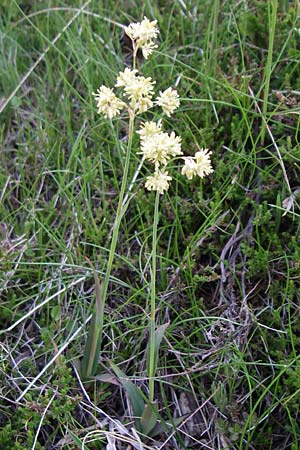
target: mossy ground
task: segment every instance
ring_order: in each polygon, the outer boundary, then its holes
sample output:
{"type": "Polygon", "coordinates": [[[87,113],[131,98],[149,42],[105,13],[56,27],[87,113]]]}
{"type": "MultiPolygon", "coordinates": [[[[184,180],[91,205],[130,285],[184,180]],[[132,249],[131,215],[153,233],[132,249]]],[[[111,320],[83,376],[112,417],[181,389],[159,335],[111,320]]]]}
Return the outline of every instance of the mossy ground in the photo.
{"type": "MultiPolygon", "coordinates": [[[[300,166],[299,128],[300,122],[300,9],[297,1],[144,1],[18,1],[2,0],[0,47],[0,107],[2,111],[0,134],[1,232],[1,360],[0,441],[2,450],[76,448],[94,449],[115,448],[138,448],[129,403],[113,375],[83,389],[76,372],[76,359],[82,356],[94,299],[94,278],[87,256],[102,277],[105,268],[123,168],[123,152],[118,139],[126,144],[127,120],[114,120],[113,127],[97,114],[92,93],[102,84],[113,85],[118,71],[123,70],[126,57],[119,25],[142,19],[143,14],[157,20],[161,32],[158,52],[143,64],[143,73],[154,78],[161,90],[177,83],[182,103],[178,112],[164,123],[182,137],[185,154],[194,154],[198,146],[210,148],[215,172],[207,179],[187,182],[174,163],[172,187],[161,199],[160,209],[157,286],[157,323],[169,323],[160,351],[156,397],[162,419],[171,421],[187,412],[184,423],[153,441],[144,439],[144,448],[179,449],[296,450],[300,448],[299,404],[300,400],[300,304],[299,185],[300,166]],[[130,430],[132,442],[128,444],[123,426],[130,430]]],[[[105,310],[105,334],[98,374],[110,374],[108,358],[120,367],[147,394],[148,384],[145,372],[145,353],[149,338],[148,305],[154,196],[142,187],[149,168],[144,167],[133,187],[133,199],[122,221],[108,301],[105,310]]],[[[131,178],[139,162],[139,154],[132,157],[131,178]]],[[[159,119],[155,111],[147,117],[159,119]]],[[[135,135],[134,148],[138,149],[138,139],[135,135]]]]}

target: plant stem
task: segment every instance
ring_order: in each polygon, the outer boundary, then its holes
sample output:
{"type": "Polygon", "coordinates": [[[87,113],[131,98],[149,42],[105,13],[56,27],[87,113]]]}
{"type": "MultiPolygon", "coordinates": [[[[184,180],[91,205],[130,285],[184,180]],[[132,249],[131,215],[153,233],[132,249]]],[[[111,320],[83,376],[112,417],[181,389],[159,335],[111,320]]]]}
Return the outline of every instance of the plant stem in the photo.
{"type": "Polygon", "coordinates": [[[101,296],[101,301],[100,310],[95,312],[93,318],[95,322],[94,327],[91,325],[89,329],[89,333],[82,364],[82,375],[83,379],[88,379],[96,373],[102,341],[104,314],[104,310],[111,273],[119,231],[121,221],[126,207],[122,206],[126,188],[128,183],[128,175],[133,136],[135,115],[133,111],[129,111],[129,127],[128,144],[126,154],[124,170],[120,191],[117,210],[113,230],[111,243],[107,265],[104,279],[102,283],[101,296]],[[91,340],[91,335],[93,335],[91,340]]]}
{"type": "Polygon", "coordinates": [[[154,216],[152,238],[152,259],[151,282],[151,287],[150,310],[150,336],[149,359],[149,401],[152,402],[154,401],[154,379],[156,368],[156,364],[157,358],[155,346],[155,323],[156,301],[156,260],[157,238],[157,232],[159,217],[159,199],[160,195],[158,191],[156,192],[155,203],[154,216]]]}
{"type": "Polygon", "coordinates": [[[133,70],[136,69],[137,55],[138,47],[136,45],[134,40],[132,40],[133,52],[133,70]]]}

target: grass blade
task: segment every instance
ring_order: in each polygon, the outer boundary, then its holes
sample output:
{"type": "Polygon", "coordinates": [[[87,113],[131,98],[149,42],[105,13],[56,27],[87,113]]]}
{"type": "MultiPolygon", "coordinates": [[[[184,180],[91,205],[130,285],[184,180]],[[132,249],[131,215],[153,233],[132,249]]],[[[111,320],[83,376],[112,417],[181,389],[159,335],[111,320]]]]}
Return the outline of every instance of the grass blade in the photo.
{"type": "Polygon", "coordinates": [[[92,268],[93,268],[95,284],[95,293],[96,297],[95,304],[95,309],[89,329],[87,341],[84,356],[82,360],[81,367],[81,375],[84,380],[89,379],[96,370],[98,363],[98,357],[101,345],[102,340],[101,325],[100,325],[103,321],[104,306],[102,300],[101,289],[101,285],[97,273],[93,267],[90,261],[86,258],[87,261],[92,268]]]}
{"type": "MultiPolygon", "coordinates": [[[[160,326],[155,330],[155,334],[154,357],[154,373],[156,372],[158,361],[158,357],[160,346],[166,330],[169,325],[169,322],[160,326]]],[[[147,365],[149,368],[150,364],[150,345],[148,346],[147,359],[147,365]]]]}

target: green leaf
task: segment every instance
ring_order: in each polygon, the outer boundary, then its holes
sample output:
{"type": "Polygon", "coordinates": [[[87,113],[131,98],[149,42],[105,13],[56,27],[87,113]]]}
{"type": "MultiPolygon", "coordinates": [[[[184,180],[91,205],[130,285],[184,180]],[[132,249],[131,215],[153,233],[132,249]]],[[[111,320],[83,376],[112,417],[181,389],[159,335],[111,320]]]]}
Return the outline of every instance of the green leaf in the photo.
{"type": "Polygon", "coordinates": [[[56,305],[52,308],[51,312],[51,316],[54,321],[59,321],[61,318],[61,309],[60,305],[56,305]]]}
{"type": "Polygon", "coordinates": [[[109,361],[112,368],[119,380],[126,392],[130,400],[132,407],[134,416],[137,418],[141,418],[143,414],[145,407],[145,403],[140,389],[136,387],[134,383],[127,379],[126,378],[126,374],[117,366],[113,362],[109,361]]]}
{"type": "MultiPolygon", "coordinates": [[[[84,356],[81,363],[81,375],[84,381],[90,378],[95,374],[97,369],[99,356],[102,340],[102,326],[103,322],[104,306],[102,300],[101,289],[101,285],[97,273],[93,268],[94,274],[96,299],[95,304],[95,310],[90,324],[87,341],[85,348],[84,356]]],[[[87,262],[92,266],[88,258],[86,258],[87,262]]]]}
{"type": "MultiPolygon", "coordinates": [[[[155,356],[154,365],[155,371],[156,371],[160,346],[166,330],[169,325],[169,321],[168,323],[162,325],[157,328],[155,332],[155,356]]],[[[150,342],[149,344],[147,354],[147,364],[149,368],[150,348],[150,342]]]]}
{"type": "Polygon", "coordinates": [[[117,377],[112,375],[113,374],[107,373],[101,373],[103,374],[99,374],[95,375],[94,379],[98,381],[100,381],[104,383],[108,383],[113,384],[119,386],[120,384],[120,383],[117,377]]]}
{"type": "Polygon", "coordinates": [[[155,426],[154,426],[149,435],[149,437],[154,437],[164,432],[170,432],[170,430],[175,429],[188,417],[188,414],[187,414],[174,419],[173,419],[172,423],[171,423],[164,421],[156,422],[155,426]]]}
{"type": "Polygon", "coordinates": [[[89,450],[75,434],[69,430],[68,432],[76,445],[78,446],[80,450],[89,450]]]}
{"type": "Polygon", "coordinates": [[[141,417],[141,421],[142,433],[146,435],[148,435],[155,426],[157,422],[158,416],[158,406],[156,402],[151,403],[149,402],[145,407],[143,413],[141,417]]]}

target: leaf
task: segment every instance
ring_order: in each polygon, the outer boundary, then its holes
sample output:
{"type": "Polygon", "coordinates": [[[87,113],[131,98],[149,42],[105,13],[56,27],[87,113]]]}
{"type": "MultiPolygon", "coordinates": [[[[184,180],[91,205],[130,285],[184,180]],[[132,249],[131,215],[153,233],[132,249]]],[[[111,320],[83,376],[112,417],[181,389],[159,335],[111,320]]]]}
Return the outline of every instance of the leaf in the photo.
{"type": "Polygon", "coordinates": [[[84,356],[81,363],[81,375],[84,381],[88,379],[95,374],[98,365],[98,361],[102,340],[102,328],[103,322],[104,306],[102,301],[101,290],[101,285],[97,273],[94,269],[90,261],[86,258],[87,261],[91,266],[93,268],[95,284],[95,293],[96,297],[95,306],[95,310],[89,328],[87,342],[85,348],[84,356]]]}
{"type": "Polygon", "coordinates": [[[89,450],[75,434],[69,430],[68,432],[76,445],[78,446],[80,450],[89,450]]]}
{"type": "Polygon", "coordinates": [[[141,391],[136,387],[134,383],[127,379],[126,378],[126,374],[116,365],[110,361],[110,364],[112,368],[126,392],[130,400],[132,407],[134,416],[137,418],[141,418],[143,414],[145,407],[145,403],[141,391]]]}
{"type": "Polygon", "coordinates": [[[109,373],[101,373],[103,374],[98,374],[94,376],[95,380],[100,381],[106,383],[110,383],[119,386],[120,384],[120,382],[117,377],[114,376],[109,373]]]}
{"type": "Polygon", "coordinates": [[[158,406],[156,402],[151,403],[149,402],[145,407],[143,413],[141,417],[141,421],[142,433],[148,436],[151,431],[155,426],[157,422],[158,414],[158,406]]]}
{"type": "Polygon", "coordinates": [[[51,318],[55,321],[59,321],[61,318],[61,309],[60,305],[56,305],[52,308],[51,313],[51,318]]]}
{"type": "Polygon", "coordinates": [[[186,415],[176,418],[172,420],[173,424],[165,421],[157,422],[153,429],[151,431],[149,435],[149,437],[154,437],[164,432],[170,432],[171,429],[177,429],[177,426],[181,424],[189,415],[187,413],[186,415]]]}
{"type": "MultiPolygon", "coordinates": [[[[160,346],[166,330],[169,325],[169,321],[168,323],[162,325],[157,328],[155,332],[155,352],[154,369],[155,367],[154,373],[156,370],[158,361],[158,357],[160,346]]],[[[150,349],[150,345],[148,346],[147,357],[147,364],[149,368],[150,349]]]]}

